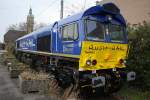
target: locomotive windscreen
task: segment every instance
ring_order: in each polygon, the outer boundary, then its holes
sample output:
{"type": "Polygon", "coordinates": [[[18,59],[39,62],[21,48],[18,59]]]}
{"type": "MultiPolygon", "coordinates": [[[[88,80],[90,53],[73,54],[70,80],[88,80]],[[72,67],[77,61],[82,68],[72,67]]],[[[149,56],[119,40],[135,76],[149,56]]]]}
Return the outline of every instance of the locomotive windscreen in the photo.
{"type": "Polygon", "coordinates": [[[51,48],[50,44],[51,46],[51,36],[49,35],[41,37],[40,36],[37,40],[37,50],[39,51],[43,51],[47,52],[50,51],[50,46],[51,48]]]}
{"type": "Polygon", "coordinates": [[[86,39],[89,40],[102,41],[104,40],[105,29],[104,24],[101,23],[97,21],[91,20],[86,20],[86,32],[87,34],[86,39]]]}
{"type": "Polygon", "coordinates": [[[123,27],[119,25],[109,24],[109,27],[108,28],[111,39],[112,42],[120,42],[124,41],[124,37],[125,39],[124,35],[124,31],[123,27]]]}

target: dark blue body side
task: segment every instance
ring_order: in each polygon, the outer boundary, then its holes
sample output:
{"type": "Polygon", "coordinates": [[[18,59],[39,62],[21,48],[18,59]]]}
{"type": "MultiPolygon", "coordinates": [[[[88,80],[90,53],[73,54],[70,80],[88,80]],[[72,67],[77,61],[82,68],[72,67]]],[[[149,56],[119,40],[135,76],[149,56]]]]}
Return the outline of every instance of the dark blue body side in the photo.
{"type": "Polygon", "coordinates": [[[49,26],[43,28],[39,30],[33,32],[20,38],[16,40],[16,46],[18,43],[17,49],[24,50],[30,50],[37,51],[37,39],[38,37],[42,37],[48,35],[49,35],[51,30],[50,31],[51,27],[50,24],[49,26]]]}

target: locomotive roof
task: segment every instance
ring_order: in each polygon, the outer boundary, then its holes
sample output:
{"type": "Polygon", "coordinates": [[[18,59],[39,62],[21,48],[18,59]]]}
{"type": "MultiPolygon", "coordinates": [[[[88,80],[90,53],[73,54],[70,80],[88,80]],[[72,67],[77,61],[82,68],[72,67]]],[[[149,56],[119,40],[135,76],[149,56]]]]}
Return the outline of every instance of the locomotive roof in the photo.
{"type": "Polygon", "coordinates": [[[27,37],[34,35],[37,35],[43,32],[44,31],[51,31],[51,29],[52,25],[47,25],[49,26],[46,26],[35,31],[24,36],[17,39],[16,41],[20,40],[27,37]]]}
{"type": "MultiPolygon", "coordinates": [[[[120,15],[120,11],[119,9],[115,4],[111,3],[106,3],[108,4],[105,4],[101,6],[100,5],[92,7],[83,12],[80,13],[72,16],[68,16],[68,17],[63,19],[59,21],[58,20],[58,25],[62,25],[72,22],[79,20],[86,16],[90,15],[103,14],[109,14],[113,16],[117,19],[124,25],[126,25],[125,22],[125,21],[121,14],[120,15]]],[[[49,25],[36,31],[22,37],[16,40],[16,41],[30,36],[40,34],[41,32],[50,31],[52,27],[52,25],[49,25]]]]}

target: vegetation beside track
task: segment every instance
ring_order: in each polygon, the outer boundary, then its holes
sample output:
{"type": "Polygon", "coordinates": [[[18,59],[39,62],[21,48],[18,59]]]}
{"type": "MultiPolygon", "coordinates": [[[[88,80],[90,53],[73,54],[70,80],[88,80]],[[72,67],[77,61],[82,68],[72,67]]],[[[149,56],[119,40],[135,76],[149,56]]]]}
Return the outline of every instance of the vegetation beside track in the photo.
{"type": "Polygon", "coordinates": [[[129,25],[129,32],[130,46],[129,55],[127,61],[127,68],[130,72],[131,70],[136,72],[136,80],[131,83],[129,83],[129,86],[132,86],[139,89],[144,92],[145,91],[150,91],[150,22],[144,22],[141,24],[139,24],[133,27],[134,26],[130,27],[129,25]]]}
{"type": "Polygon", "coordinates": [[[144,91],[144,92],[139,89],[134,88],[132,87],[124,86],[117,94],[124,100],[150,100],[150,91],[144,91]]]}
{"type": "Polygon", "coordinates": [[[124,84],[126,84],[117,94],[123,98],[123,100],[150,100],[150,22],[143,22],[143,23],[136,25],[132,26],[130,25],[128,26],[129,40],[130,46],[129,55],[127,61],[127,70],[130,71],[135,71],[136,73],[136,80],[132,82],[126,83],[124,84]]]}

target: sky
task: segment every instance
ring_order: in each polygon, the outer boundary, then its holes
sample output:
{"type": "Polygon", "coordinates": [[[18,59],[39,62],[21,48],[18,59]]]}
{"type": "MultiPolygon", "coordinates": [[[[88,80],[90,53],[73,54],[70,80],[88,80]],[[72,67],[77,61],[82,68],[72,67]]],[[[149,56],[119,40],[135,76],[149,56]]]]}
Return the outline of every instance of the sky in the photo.
{"type": "MultiPolygon", "coordinates": [[[[9,26],[13,24],[18,24],[22,22],[26,22],[26,17],[28,14],[30,6],[31,7],[33,11],[33,14],[35,18],[35,22],[38,23],[42,23],[49,24],[55,21],[59,20],[60,16],[60,1],[62,0],[0,0],[0,42],[3,42],[3,37],[5,33],[6,33],[9,26]]],[[[83,10],[87,9],[89,7],[94,6],[96,1],[102,1],[100,0],[64,0],[64,17],[66,17],[69,15],[71,15],[82,11],[83,10]]]]}

